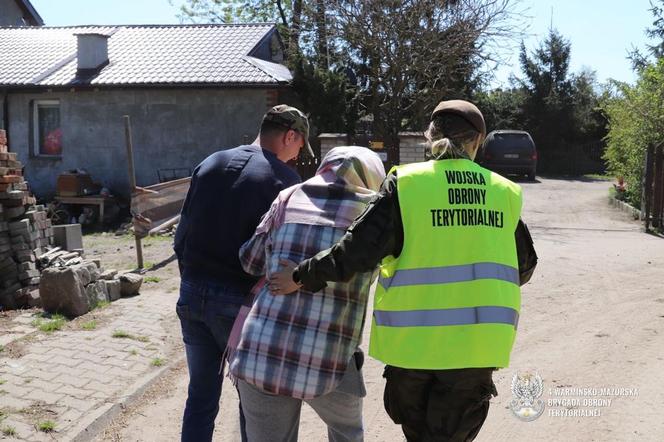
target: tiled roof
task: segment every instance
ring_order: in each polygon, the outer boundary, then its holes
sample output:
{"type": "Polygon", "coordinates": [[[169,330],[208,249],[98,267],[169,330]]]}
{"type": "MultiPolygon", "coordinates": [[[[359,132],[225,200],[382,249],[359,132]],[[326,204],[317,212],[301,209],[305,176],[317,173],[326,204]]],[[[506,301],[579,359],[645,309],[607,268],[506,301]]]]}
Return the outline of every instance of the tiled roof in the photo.
{"type": "Polygon", "coordinates": [[[290,71],[280,64],[255,58],[252,50],[263,40],[271,36],[276,28],[270,24],[250,24],[244,25],[87,26],[83,27],[0,28],[0,86],[64,86],[86,84],[102,86],[107,85],[222,84],[236,84],[258,85],[284,83],[291,80],[290,71]],[[89,80],[77,79],[77,39],[75,34],[92,33],[110,35],[108,42],[109,63],[89,80]]]}

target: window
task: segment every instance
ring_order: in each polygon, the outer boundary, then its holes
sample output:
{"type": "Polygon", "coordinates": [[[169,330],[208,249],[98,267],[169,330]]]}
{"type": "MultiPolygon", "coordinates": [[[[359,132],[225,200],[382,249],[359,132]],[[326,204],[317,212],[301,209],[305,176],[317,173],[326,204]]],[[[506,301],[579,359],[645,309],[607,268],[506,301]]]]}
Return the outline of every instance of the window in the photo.
{"type": "Polygon", "coordinates": [[[44,156],[62,156],[62,132],[60,124],[60,104],[58,100],[38,100],[33,103],[33,151],[35,155],[44,156]]]}

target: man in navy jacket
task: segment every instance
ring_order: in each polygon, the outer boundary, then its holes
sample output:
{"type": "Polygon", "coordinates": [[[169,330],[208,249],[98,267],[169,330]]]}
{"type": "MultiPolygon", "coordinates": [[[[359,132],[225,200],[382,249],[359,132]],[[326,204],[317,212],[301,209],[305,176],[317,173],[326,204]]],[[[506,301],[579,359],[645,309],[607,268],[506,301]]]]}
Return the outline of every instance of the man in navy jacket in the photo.
{"type": "Polygon", "coordinates": [[[308,140],[309,125],[307,117],[298,109],[283,104],[272,108],[264,115],[256,145],[247,145],[217,152],[205,159],[194,171],[175,238],[175,248],[181,272],[180,296],[176,309],[180,319],[185,346],[190,378],[182,428],[182,441],[211,441],[221,393],[222,379],[220,373],[222,358],[233,323],[246,295],[257,279],[243,271],[238,256],[240,246],[251,237],[261,218],[281,190],[300,182],[300,176],[285,163],[297,157],[302,147],[313,157],[308,140]]]}

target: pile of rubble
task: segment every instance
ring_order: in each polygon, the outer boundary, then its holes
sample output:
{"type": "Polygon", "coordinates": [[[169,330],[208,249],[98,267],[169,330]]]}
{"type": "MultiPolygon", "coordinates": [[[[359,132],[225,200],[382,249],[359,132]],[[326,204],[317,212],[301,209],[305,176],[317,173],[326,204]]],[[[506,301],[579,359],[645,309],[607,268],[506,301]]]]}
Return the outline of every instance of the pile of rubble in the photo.
{"type": "MultiPolygon", "coordinates": [[[[132,296],[137,294],[143,282],[142,276],[131,273],[118,274],[116,270],[102,270],[98,260],[84,261],[74,264],[65,264],[63,257],[59,263],[55,257],[51,262],[56,264],[43,270],[41,277],[40,291],[42,307],[47,311],[58,312],[70,317],[76,317],[86,313],[101,303],[116,301],[122,296],[132,296]]],[[[57,256],[54,252],[51,256],[57,256]]]]}
{"type": "Polygon", "coordinates": [[[38,303],[38,288],[40,281],[40,273],[36,257],[43,255],[46,246],[53,244],[53,230],[44,207],[35,204],[35,198],[30,195],[27,184],[22,175],[22,164],[16,159],[16,153],[7,152],[5,131],[0,129],[0,304],[5,308],[14,308],[38,303]]]}
{"type": "Polygon", "coordinates": [[[63,313],[71,318],[85,313],[103,301],[109,302],[117,299],[122,295],[130,296],[136,294],[142,283],[142,276],[133,274],[118,275],[116,270],[103,271],[99,261],[85,261],[82,249],[64,250],[54,246],[54,229],[44,207],[36,204],[35,198],[29,194],[28,183],[23,179],[22,164],[16,159],[16,153],[8,152],[5,130],[0,130],[0,310],[28,307],[42,307],[47,311],[63,313]]]}

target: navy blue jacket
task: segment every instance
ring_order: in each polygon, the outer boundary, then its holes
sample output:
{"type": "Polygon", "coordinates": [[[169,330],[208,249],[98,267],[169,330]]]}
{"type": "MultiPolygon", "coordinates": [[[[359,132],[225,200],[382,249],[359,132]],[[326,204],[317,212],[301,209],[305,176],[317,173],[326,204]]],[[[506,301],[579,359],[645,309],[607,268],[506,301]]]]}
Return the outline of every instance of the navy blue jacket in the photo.
{"type": "Polygon", "coordinates": [[[194,171],[189,190],[181,214],[181,218],[176,232],[174,248],[178,258],[182,279],[232,286],[247,291],[256,282],[256,278],[245,273],[241,267],[238,256],[240,246],[252,236],[260,220],[280,191],[301,181],[297,173],[272,153],[257,146],[241,146],[236,148],[216,152],[204,160],[194,171]]]}

